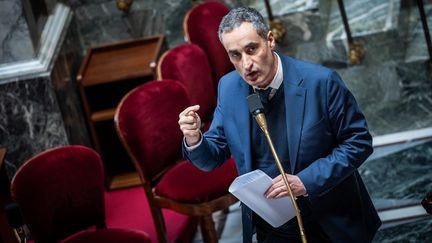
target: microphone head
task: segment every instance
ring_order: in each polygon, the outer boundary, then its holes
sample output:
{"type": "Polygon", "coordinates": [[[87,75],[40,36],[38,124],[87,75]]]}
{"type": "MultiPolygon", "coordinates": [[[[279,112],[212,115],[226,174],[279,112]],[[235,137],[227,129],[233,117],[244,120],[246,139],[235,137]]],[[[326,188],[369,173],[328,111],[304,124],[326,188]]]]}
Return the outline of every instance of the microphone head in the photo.
{"type": "Polygon", "coordinates": [[[7,205],[4,207],[6,218],[9,226],[13,228],[18,228],[23,226],[23,219],[21,213],[21,212],[17,203],[11,203],[7,205]]]}
{"type": "Polygon", "coordinates": [[[256,115],[264,112],[264,108],[262,104],[261,100],[258,94],[254,93],[248,96],[247,97],[248,104],[250,113],[255,116],[256,115]]]}

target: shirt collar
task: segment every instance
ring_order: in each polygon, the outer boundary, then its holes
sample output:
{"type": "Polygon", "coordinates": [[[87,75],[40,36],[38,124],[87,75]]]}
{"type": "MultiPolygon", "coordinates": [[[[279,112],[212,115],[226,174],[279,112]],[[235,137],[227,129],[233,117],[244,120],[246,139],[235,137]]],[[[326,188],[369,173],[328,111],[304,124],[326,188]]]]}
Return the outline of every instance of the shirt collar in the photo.
{"type": "MultiPolygon", "coordinates": [[[[283,72],[281,60],[279,56],[275,51],[274,53],[277,58],[277,62],[278,68],[277,66],[277,71],[271,83],[266,87],[263,89],[266,89],[270,87],[276,90],[279,88],[283,81],[283,72]]],[[[254,89],[261,89],[256,86],[253,86],[254,89]]]]}

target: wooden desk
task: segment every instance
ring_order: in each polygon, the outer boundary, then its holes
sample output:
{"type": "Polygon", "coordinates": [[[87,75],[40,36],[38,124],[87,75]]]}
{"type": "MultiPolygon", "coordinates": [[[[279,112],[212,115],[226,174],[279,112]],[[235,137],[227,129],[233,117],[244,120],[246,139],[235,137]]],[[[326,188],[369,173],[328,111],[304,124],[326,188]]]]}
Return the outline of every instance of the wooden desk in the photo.
{"type": "Polygon", "coordinates": [[[157,60],[163,47],[164,35],[159,35],[131,41],[118,42],[113,44],[103,45],[97,46],[89,49],[85,59],[80,68],[77,78],[79,85],[82,102],[85,110],[88,124],[93,144],[104,160],[107,177],[107,188],[114,189],[137,185],[141,183],[132,162],[129,158],[116,133],[113,120],[115,111],[118,104],[124,95],[134,88],[144,83],[155,79],[155,69],[157,60]]]}
{"type": "Polygon", "coordinates": [[[3,168],[3,164],[6,154],[6,148],[0,148],[0,169],[3,168]]]}

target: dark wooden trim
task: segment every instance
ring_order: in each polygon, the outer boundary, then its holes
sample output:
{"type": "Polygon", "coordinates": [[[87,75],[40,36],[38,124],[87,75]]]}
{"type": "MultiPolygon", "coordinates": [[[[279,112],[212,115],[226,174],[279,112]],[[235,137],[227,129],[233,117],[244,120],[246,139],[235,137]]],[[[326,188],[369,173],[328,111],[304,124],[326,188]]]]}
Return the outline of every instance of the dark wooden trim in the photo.
{"type": "Polygon", "coordinates": [[[44,0],[21,0],[23,8],[23,12],[26,19],[30,34],[30,35],[34,49],[35,50],[37,49],[40,43],[40,39],[41,35],[49,14],[46,4],[44,0]]]}
{"type": "Polygon", "coordinates": [[[432,43],[429,30],[426,14],[425,13],[423,0],[417,0],[417,4],[421,21],[422,23],[423,30],[425,37],[425,39],[427,46],[429,57],[429,61],[431,61],[432,59],[432,43]]]}
{"type": "Polygon", "coordinates": [[[18,242],[12,229],[8,224],[4,210],[5,206],[12,202],[10,191],[10,183],[5,168],[4,163],[7,151],[7,148],[0,147],[0,243],[4,242],[7,243],[16,243],[18,242]]]}
{"type": "Polygon", "coordinates": [[[347,37],[348,43],[351,44],[353,43],[353,39],[351,33],[349,24],[345,9],[343,0],[338,0],[338,4],[342,19],[344,27],[347,37]]]}

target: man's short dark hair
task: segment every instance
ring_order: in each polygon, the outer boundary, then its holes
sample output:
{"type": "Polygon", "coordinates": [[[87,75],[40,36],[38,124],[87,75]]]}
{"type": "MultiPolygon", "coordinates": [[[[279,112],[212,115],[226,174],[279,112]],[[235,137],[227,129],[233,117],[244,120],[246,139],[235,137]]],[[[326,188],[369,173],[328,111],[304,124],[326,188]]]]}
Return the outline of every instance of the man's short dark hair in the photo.
{"type": "Polygon", "coordinates": [[[250,22],[256,30],[259,36],[267,40],[267,35],[269,31],[269,27],[267,26],[266,22],[261,14],[255,9],[248,7],[239,7],[231,10],[228,14],[224,16],[219,26],[218,33],[219,38],[222,43],[222,34],[227,32],[231,32],[235,28],[239,27],[243,22],[250,22]]]}

